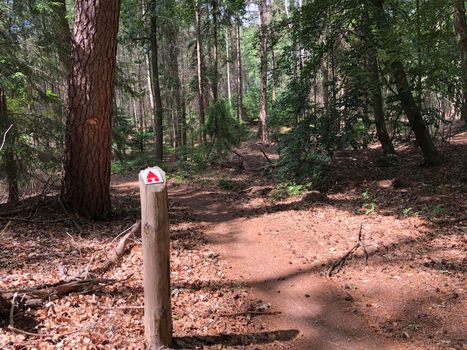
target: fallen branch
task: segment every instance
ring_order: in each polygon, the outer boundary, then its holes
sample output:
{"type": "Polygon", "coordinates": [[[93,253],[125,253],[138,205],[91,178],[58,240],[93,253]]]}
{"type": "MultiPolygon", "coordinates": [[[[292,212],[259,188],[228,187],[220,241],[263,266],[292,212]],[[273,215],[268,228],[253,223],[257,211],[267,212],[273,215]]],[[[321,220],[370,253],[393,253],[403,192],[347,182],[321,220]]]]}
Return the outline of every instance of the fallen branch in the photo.
{"type": "Polygon", "coordinates": [[[139,231],[142,223],[138,221],[125,231],[128,231],[119,241],[116,247],[107,258],[106,261],[101,264],[95,268],[90,272],[93,274],[101,274],[107,272],[112,266],[116,264],[125,253],[127,251],[131,248],[129,246],[127,243],[132,236],[138,231],[139,231]]]}
{"type": "Polygon", "coordinates": [[[6,232],[7,232],[8,229],[11,224],[12,221],[10,220],[4,227],[0,233],[0,237],[6,232]]]}
{"type": "MultiPolygon", "coordinates": [[[[128,240],[140,229],[141,224],[138,220],[134,225],[122,232],[127,232],[119,241],[116,247],[106,259],[106,260],[96,267],[90,270],[91,264],[95,256],[91,260],[85,270],[79,273],[75,276],[58,282],[54,284],[48,284],[30,288],[2,291],[0,291],[0,313],[6,313],[10,310],[10,323],[11,321],[11,315],[15,307],[21,308],[30,307],[36,307],[41,305],[46,301],[50,301],[55,300],[72,293],[88,293],[102,287],[122,281],[113,279],[97,278],[92,278],[88,277],[98,274],[103,274],[119,261],[122,256],[129,250],[128,240]],[[12,302],[7,301],[12,299],[12,302]]],[[[64,267],[59,265],[59,269],[63,277],[66,277],[66,271],[64,267]]]]}
{"type": "Polygon", "coordinates": [[[16,333],[22,334],[28,336],[42,338],[52,338],[57,335],[61,336],[62,337],[74,334],[88,328],[92,328],[96,325],[95,324],[91,325],[85,326],[69,332],[56,334],[38,333],[34,333],[22,330],[22,329],[17,328],[10,325],[8,326],[8,330],[9,330],[16,333]]]}
{"type": "Polygon", "coordinates": [[[282,313],[279,311],[270,312],[252,311],[245,311],[247,312],[228,313],[222,313],[218,315],[221,317],[229,317],[248,316],[253,316],[272,315],[277,315],[282,313]]]}
{"type": "Polygon", "coordinates": [[[0,212],[0,217],[8,216],[17,214],[25,211],[31,209],[28,207],[22,207],[20,208],[16,208],[8,211],[2,212],[0,212]]]}
{"type": "Polygon", "coordinates": [[[139,310],[144,309],[144,306],[138,306],[140,305],[132,306],[134,305],[129,305],[127,306],[98,306],[98,308],[106,310],[139,310]]]}
{"type": "Polygon", "coordinates": [[[273,163],[266,153],[265,152],[262,147],[260,143],[259,145],[259,148],[261,152],[268,162],[272,165],[273,163]]]}
{"type": "Polygon", "coordinates": [[[73,293],[87,293],[96,288],[96,286],[100,287],[116,283],[119,280],[111,279],[95,278],[97,279],[88,279],[68,281],[62,281],[52,284],[43,285],[33,288],[21,289],[10,291],[6,291],[0,292],[2,298],[6,300],[12,299],[16,292],[18,300],[16,305],[19,307],[28,307],[39,306],[45,301],[56,300],[66,295],[73,293]]]}
{"type": "Polygon", "coordinates": [[[233,149],[231,149],[232,153],[233,153],[244,161],[245,161],[245,157],[243,156],[233,149]]]}
{"type": "Polygon", "coordinates": [[[467,221],[467,216],[463,216],[465,217],[455,218],[441,220],[435,219],[432,221],[437,224],[455,224],[463,221],[467,221]]]}
{"type": "Polygon", "coordinates": [[[327,273],[327,277],[331,277],[333,272],[337,267],[337,272],[339,272],[345,264],[347,260],[351,254],[355,254],[356,250],[360,247],[363,249],[365,258],[365,264],[369,263],[368,262],[368,257],[369,255],[365,246],[361,238],[362,232],[362,227],[363,225],[361,223],[360,228],[357,237],[357,243],[346,253],[332,264],[330,268],[327,273]]]}

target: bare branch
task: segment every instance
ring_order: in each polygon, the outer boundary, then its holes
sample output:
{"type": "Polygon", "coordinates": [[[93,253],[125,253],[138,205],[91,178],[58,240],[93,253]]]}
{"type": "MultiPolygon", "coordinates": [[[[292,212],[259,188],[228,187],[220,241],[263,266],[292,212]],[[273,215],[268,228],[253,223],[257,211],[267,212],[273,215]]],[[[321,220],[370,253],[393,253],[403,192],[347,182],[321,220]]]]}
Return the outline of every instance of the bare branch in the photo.
{"type": "Polygon", "coordinates": [[[13,125],[12,123],[4,133],[3,135],[3,139],[2,143],[0,147],[0,151],[1,151],[5,144],[6,140],[7,133],[8,133],[13,126],[13,125]]]}

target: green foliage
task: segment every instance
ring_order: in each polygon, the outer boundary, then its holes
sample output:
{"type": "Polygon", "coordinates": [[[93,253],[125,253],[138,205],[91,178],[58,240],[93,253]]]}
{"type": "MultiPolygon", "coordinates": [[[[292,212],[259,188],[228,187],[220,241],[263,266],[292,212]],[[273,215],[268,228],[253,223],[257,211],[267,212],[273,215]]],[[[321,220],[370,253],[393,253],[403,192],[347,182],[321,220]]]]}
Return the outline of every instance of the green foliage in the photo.
{"type": "MultiPolygon", "coordinates": [[[[112,173],[118,173],[133,172],[138,171],[143,168],[154,165],[154,152],[144,152],[142,153],[136,153],[129,157],[122,160],[117,160],[112,163],[112,173]]],[[[156,164],[162,167],[162,164],[156,164]]]]}
{"type": "Polygon", "coordinates": [[[329,158],[326,154],[325,150],[321,147],[320,142],[321,135],[317,132],[316,119],[313,115],[297,125],[292,131],[281,138],[279,145],[279,151],[280,155],[279,162],[279,166],[276,172],[279,178],[288,181],[291,179],[295,179],[301,183],[305,182],[316,183],[321,179],[325,165],[329,162],[329,158]]]}
{"type": "Polygon", "coordinates": [[[242,186],[237,182],[222,178],[217,181],[217,187],[222,190],[229,191],[233,191],[240,190],[242,186]]]}
{"type": "Polygon", "coordinates": [[[276,201],[284,199],[288,197],[296,196],[300,195],[309,188],[307,187],[309,186],[293,183],[295,182],[290,182],[292,183],[279,183],[271,192],[271,198],[276,201]]]}
{"type": "Polygon", "coordinates": [[[368,191],[366,191],[362,193],[362,201],[363,203],[361,207],[354,212],[358,215],[367,215],[367,216],[376,214],[377,209],[377,205],[371,195],[368,191]]]}
{"type": "Polygon", "coordinates": [[[210,136],[212,153],[219,155],[223,153],[238,143],[239,139],[238,131],[239,127],[237,121],[233,118],[231,110],[226,100],[221,100],[211,104],[206,111],[206,133],[210,136]]]}
{"type": "Polygon", "coordinates": [[[285,183],[280,183],[272,190],[270,195],[273,200],[276,201],[284,199],[287,197],[287,184],[285,183]]]}
{"type": "Polygon", "coordinates": [[[419,212],[414,210],[412,207],[407,207],[409,208],[404,208],[402,212],[404,217],[418,216],[419,212]]]}

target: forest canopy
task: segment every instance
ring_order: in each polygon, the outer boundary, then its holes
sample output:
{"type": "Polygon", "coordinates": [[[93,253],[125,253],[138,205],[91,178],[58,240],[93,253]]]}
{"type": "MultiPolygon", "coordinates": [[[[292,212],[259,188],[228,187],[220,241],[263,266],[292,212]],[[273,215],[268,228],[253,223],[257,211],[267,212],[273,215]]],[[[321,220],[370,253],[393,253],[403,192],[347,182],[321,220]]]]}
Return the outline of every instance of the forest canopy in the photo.
{"type": "MultiPolygon", "coordinates": [[[[340,150],[364,148],[378,141],[387,163],[397,159],[394,143],[415,140],[427,165],[437,164],[444,160],[435,143],[447,139],[451,127],[456,120],[467,120],[467,34],[464,1],[386,1],[378,0],[348,1],[320,0],[299,1],[147,0],[123,0],[114,11],[117,17],[102,26],[118,34],[116,48],[105,53],[105,45],[84,44],[85,55],[91,57],[85,64],[76,44],[81,18],[76,15],[81,3],[62,0],[5,0],[0,3],[0,87],[2,104],[0,122],[4,143],[1,153],[2,176],[8,185],[8,201],[13,203],[50,178],[66,177],[62,192],[63,202],[72,209],[92,217],[105,217],[110,209],[108,191],[97,191],[101,187],[108,187],[110,172],[130,171],[149,164],[174,161],[186,167],[197,167],[221,160],[241,141],[256,137],[263,145],[278,144],[280,156],[275,167],[279,181],[282,173],[292,174],[298,182],[318,183],[327,162],[340,150]],[[71,194],[70,189],[84,186],[69,181],[73,172],[88,173],[70,148],[75,125],[71,120],[81,113],[87,121],[91,112],[74,111],[73,92],[83,75],[105,67],[114,79],[108,87],[91,85],[92,96],[84,95],[87,104],[108,102],[109,126],[98,129],[99,139],[108,139],[108,145],[91,143],[87,146],[100,154],[91,163],[108,170],[101,174],[94,189],[106,204],[93,208],[71,194]],[[116,67],[104,62],[116,53],[116,67]],[[92,57],[101,62],[90,68],[92,57]]],[[[110,10],[96,4],[102,14],[107,19],[110,10]]],[[[86,138],[80,136],[75,147],[81,147],[86,138]]]]}

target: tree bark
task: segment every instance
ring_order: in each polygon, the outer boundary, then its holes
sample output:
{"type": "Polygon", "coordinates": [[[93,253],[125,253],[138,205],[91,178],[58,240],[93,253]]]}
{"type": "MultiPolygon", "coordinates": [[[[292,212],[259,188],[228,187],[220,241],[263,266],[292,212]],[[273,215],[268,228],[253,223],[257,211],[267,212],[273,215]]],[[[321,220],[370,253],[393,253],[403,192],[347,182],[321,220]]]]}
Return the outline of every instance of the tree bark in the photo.
{"type": "Polygon", "coordinates": [[[225,35],[225,39],[226,49],[225,54],[226,52],[226,72],[227,94],[230,107],[232,103],[231,83],[230,68],[230,48],[229,44],[230,36],[230,32],[228,28],[226,28],[225,35]]]}
{"type": "Polygon", "coordinates": [[[70,73],[72,61],[71,60],[71,33],[68,21],[67,19],[66,2],[65,0],[56,0],[57,5],[52,7],[54,14],[58,29],[54,34],[58,36],[59,42],[58,53],[59,59],[63,66],[66,76],[70,73]]]}
{"type": "Polygon", "coordinates": [[[463,96],[461,108],[461,117],[467,124],[467,27],[466,10],[464,0],[453,0],[454,10],[455,26],[457,34],[461,57],[462,71],[462,80],[463,84],[462,89],[463,89],[462,94],[463,96]]]}
{"type": "MultiPolygon", "coordinates": [[[[396,85],[400,102],[403,109],[409,121],[410,126],[414,133],[418,144],[422,151],[424,159],[426,165],[434,165],[440,163],[442,159],[435,146],[432,138],[425,124],[420,110],[413,96],[402,61],[400,59],[398,43],[393,40],[389,42],[390,47],[385,48],[390,54],[388,60],[396,85]]],[[[371,0],[376,10],[376,24],[381,34],[388,33],[392,36],[391,29],[384,12],[383,0],[371,0]]]]}
{"type": "Polygon", "coordinates": [[[179,65],[178,61],[179,51],[177,44],[177,38],[173,36],[172,40],[172,44],[169,43],[169,67],[171,74],[171,78],[173,82],[173,92],[175,104],[175,146],[177,150],[182,146],[183,142],[183,129],[184,121],[186,118],[183,103],[181,89],[181,85],[179,73],[179,65]]]}
{"type": "Polygon", "coordinates": [[[381,91],[381,85],[379,71],[377,58],[376,43],[375,39],[371,31],[371,27],[370,19],[367,7],[365,5],[364,12],[364,22],[362,28],[364,37],[366,38],[368,54],[368,68],[370,84],[370,92],[378,140],[380,141],[384,154],[396,154],[395,150],[387,131],[383,103],[383,99],[381,91]]]}
{"type": "Polygon", "coordinates": [[[112,102],[114,91],[118,23],[120,2],[113,0],[83,0],[75,2],[75,15],[72,46],[72,70],[69,87],[69,112],[65,140],[64,178],[62,186],[62,200],[73,211],[93,219],[100,219],[105,218],[111,209],[110,198],[111,137],[112,119],[112,102]]]}
{"type": "Polygon", "coordinates": [[[150,34],[151,59],[152,75],[154,110],[155,140],[155,159],[158,161],[163,161],[163,113],[159,74],[158,49],[158,39],[157,37],[158,33],[157,29],[158,27],[156,9],[156,1],[153,0],[151,5],[150,34]]]}
{"type": "Polygon", "coordinates": [[[217,0],[212,0],[211,3],[212,9],[213,33],[213,60],[212,85],[213,101],[214,103],[218,101],[218,58],[219,54],[218,49],[218,4],[217,0]]]}
{"type": "Polygon", "coordinates": [[[3,156],[4,168],[7,176],[8,192],[8,203],[15,203],[19,200],[18,177],[18,169],[15,151],[16,132],[15,134],[16,125],[10,126],[13,124],[8,115],[5,93],[3,87],[0,86],[0,124],[1,130],[0,137],[0,145],[4,144],[0,154],[3,156]],[[3,144],[3,139],[6,142],[3,144]]]}
{"type": "Polygon", "coordinates": [[[241,38],[240,34],[241,22],[239,14],[236,14],[236,24],[235,28],[236,40],[236,65],[237,77],[236,81],[237,95],[237,101],[236,105],[237,115],[237,121],[239,122],[245,120],[245,117],[243,101],[243,74],[241,52],[241,38]]]}
{"type": "Polygon", "coordinates": [[[195,0],[195,27],[196,45],[197,67],[198,89],[198,96],[199,114],[201,134],[201,143],[206,145],[205,113],[204,96],[204,84],[203,80],[204,76],[204,66],[202,49],[201,26],[201,9],[200,0],[195,0]]]}
{"type": "Polygon", "coordinates": [[[376,55],[372,48],[370,48],[369,57],[368,56],[369,64],[370,85],[371,91],[371,97],[374,116],[377,133],[378,140],[380,141],[383,151],[384,155],[391,154],[396,154],[396,152],[389,136],[386,126],[384,110],[383,105],[383,101],[380,83],[379,70],[376,55]]]}
{"type": "Polygon", "coordinates": [[[260,105],[260,124],[259,133],[261,142],[266,143],[268,142],[267,124],[267,55],[267,39],[265,18],[266,14],[266,0],[259,0],[259,8],[260,27],[259,25],[260,33],[260,68],[261,82],[260,105]]]}

